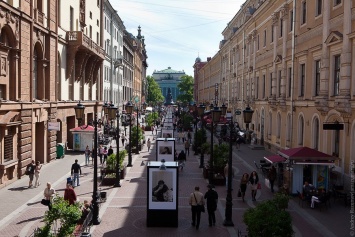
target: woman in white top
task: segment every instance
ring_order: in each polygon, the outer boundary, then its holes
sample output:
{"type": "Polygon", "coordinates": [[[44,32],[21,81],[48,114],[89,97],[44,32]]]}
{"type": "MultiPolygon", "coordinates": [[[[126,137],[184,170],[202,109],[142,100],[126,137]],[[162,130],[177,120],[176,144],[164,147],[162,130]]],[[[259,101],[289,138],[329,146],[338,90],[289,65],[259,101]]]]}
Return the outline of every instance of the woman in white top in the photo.
{"type": "Polygon", "coordinates": [[[51,203],[53,198],[55,194],[55,190],[52,187],[50,182],[47,182],[47,186],[44,191],[44,198],[45,200],[49,200],[49,203],[48,207],[50,211],[52,207],[51,203]]]}
{"type": "Polygon", "coordinates": [[[42,164],[41,166],[40,161],[38,161],[36,162],[35,171],[35,186],[34,186],[35,188],[39,186],[40,184],[39,179],[40,175],[40,171],[42,167],[42,164]]]}

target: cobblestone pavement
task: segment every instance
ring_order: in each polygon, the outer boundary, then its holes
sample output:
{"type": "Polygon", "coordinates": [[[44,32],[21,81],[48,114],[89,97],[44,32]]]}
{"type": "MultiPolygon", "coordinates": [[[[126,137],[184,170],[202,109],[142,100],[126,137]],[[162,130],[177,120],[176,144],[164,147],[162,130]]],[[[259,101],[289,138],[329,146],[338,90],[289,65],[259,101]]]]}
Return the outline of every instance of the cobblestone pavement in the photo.
{"type": "MultiPolygon", "coordinates": [[[[99,186],[100,191],[107,191],[107,201],[101,205],[100,210],[101,224],[91,228],[92,236],[128,236],[197,236],[238,236],[238,230],[245,231],[246,227],[242,221],[244,211],[262,201],[272,198],[272,194],[268,188],[263,185],[263,178],[261,179],[262,189],[258,191],[256,202],[252,202],[250,194],[247,189],[246,202],[242,202],[237,196],[239,181],[244,172],[250,173],[255,167],[253,161],[257,161],[270,154],[267,150],[253,150],[243,144],[239,151],[233,148],[233,165],[236,170],[236,175],[233,181],[233,207],[232,216],[234,227],[223,227],[225,208],[226,186],[215,186],[219,196],[218,209],[216,213],[217,223],[215,227],[208,227],[207,213],[202,214],[200,227],[199,231],[191,227],[191,212],[188,203],[188,198],[195,186],[199,186],[203,193],[207,191],[207,181],[203,178],[202,171],[199,167],[199,156],[194,156],[192,150],[187,158],[186,167],[179,173],[178,228],[146,228],[147,183],[146,163],[150,160],[155,160],[155,142],[156,136],[147,131],[144,137],[152,139],[152,148],[149,153],[145,145],[139,154],[133,154],[133,167],[128,167],[126,177],[121,183],[122,188],[115,188],[108,186],[99,186]]],[[[35,228],[43,225],[42,219],[47,207],[40,205],[46,181],[52,182],[54,188],[62,195],[65,187],[66,179],[69,175],[71,165],[77,158],[82,166],[83,174],[80,178],[81,186],[74,188],[80,200],[91,200],[93,181],[93,165],[84,166],[84,153],[67,153],[65,157],[44,166],[41,175],[41,184],[39,188],[28,189],[28,176],[7,186],[0,190],[0,237],[30,236],[35,228]]],[[[297,198],[291,198],[288,210],[291,214],[293,221],[293,227],[296,236],[350,236],[350,207],[346,207],[340,202],[332,202],[330,208],[322,210],[299,206],[297,198]]],[[[183,144],[176,141],[176,148],[179,153],[183,148],[183,144]]],[[[205,161],[209,160],[207,155],[205,161]]]]}

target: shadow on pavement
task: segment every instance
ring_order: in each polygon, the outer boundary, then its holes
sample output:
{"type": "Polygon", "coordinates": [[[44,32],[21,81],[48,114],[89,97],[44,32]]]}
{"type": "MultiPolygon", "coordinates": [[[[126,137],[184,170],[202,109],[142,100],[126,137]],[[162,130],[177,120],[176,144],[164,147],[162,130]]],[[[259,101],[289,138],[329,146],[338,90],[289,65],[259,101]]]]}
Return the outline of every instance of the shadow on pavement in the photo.
{"type": "Polygon", "coordinates": [[[27,206],[30,206],[35,205],[40,203],[42,201],[36,201],[38,202],[28,203],[27,202],[27,206]]]}
{"type": "Polygon", "coordinates": [[[22,187],[10,188],[7,190],[14,191],[21,191],[29,189],[28,186],[24,186],[22,187]]]}
{"type": "Polygon", "coordinates": [[[35,221],[39,219],[41,219],[45,216],[37,216],[39,217],[28,218],[30,219],[23,220],[17,223],[18,224],[20,224],[28,222],[35,221]]]}

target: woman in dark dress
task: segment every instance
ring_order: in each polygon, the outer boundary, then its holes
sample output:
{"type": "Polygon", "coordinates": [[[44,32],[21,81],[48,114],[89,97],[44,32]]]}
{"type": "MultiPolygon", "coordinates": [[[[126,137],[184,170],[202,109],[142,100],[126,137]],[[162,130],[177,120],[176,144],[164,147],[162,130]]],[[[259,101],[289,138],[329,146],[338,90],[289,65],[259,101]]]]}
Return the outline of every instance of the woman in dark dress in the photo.
{"type": "Polygon", "coordinates": [[[246,192],[247,184],[249,181],[249,175],[248,173],[244,173],[241,179],[240,184],[240,189],[242,197],[243,202],[244,202],[245,192],[246,192]]]}

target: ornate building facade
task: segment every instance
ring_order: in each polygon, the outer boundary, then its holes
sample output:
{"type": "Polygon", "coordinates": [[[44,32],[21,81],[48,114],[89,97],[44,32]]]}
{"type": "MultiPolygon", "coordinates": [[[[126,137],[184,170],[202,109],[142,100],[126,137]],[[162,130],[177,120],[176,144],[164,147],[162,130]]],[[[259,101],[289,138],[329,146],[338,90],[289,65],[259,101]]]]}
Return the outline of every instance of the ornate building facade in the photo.
{"type": "MultiPolygon", "coordinates": [[[[355,0],[321,0],[317,1],[279,0],[273,1],[247,0],[222,32],[224,38],[220,43],[220,51],[198,72],[199,86],[199,101],[211,101],[211,93],[215,84],[219,85],[219,105],[224,103],[232,110],[243,109],[249,105],[254,111],[251,127],[255,132],[259,142],[274,151],[301,146],[307,146],[339,158],[332,170],[340,174],[338,182],[350,186],[350,176],[354,173],[355,145],[355,75],[352,68],[355,68],[355,22],[353,17],[355,12],[355,0]],[[330,125],[341,130],[328,130],[326,125],[330,125]],[[221,61],[216,66],[213,61],[221,61]],[[212,72],[218,73],[213,77],[212,72]]],[[[243,125],[242,116],[236,116],[235,120],[243,125]]]]}

